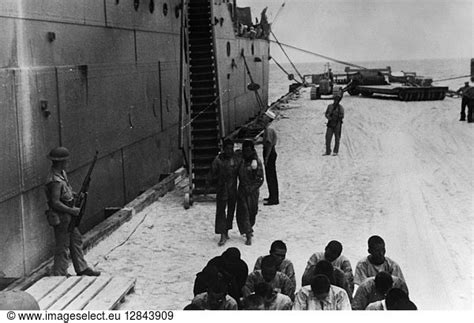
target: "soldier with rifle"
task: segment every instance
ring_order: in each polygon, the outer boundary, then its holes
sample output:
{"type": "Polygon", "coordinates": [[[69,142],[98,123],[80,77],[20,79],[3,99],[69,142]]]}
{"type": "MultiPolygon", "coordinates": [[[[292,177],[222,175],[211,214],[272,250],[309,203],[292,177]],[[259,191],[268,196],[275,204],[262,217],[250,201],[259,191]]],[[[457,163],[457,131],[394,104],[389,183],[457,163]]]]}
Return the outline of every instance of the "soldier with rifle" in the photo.
{"type": "Polygon", "coordinates": [[[84,212],[87,194],[91,173],[97,159],[97,152],[85,179],[80,192],[75,195],[69,182],[65,171],[69,158],[70,154],[67,148],[63,147],[58,147],[51,150],[47,157],[52,161],[52,166],[46,180],[45,188],[49,208],[46,213],[49,224],[54,228],[55,239],[56,243],[54,255],[54,262],[50,276],[68,276],[67,270],[68,266],[67,251],[69,249],[73,265],[77,275],[95,276],[99,276],[100,272],[94,270],[88,266],[84,258],[81,234],[77,227],[84,212]]]}

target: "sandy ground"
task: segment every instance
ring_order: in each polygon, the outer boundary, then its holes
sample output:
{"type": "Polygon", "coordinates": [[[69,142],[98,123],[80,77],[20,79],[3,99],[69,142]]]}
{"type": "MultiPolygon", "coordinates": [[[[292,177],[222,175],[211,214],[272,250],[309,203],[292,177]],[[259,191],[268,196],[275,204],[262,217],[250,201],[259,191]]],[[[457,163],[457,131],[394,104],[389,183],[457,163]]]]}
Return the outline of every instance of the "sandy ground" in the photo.
{"type": "MultiPolygon", "coordinates": [[[[310,101],[308,92],[303,90],[301,98],[290,103],[274,126],[279,135],[277,167],[280,185],[281,203],[277,206],[260,206],[253,245],[246,246],[236,227],[230,232],[231,240],[223,247],[217,247],[218,236],[214,234],[214,201],[198,201],[188,210],[183,209],[183,183],[128,222],[90,251],[86,258],[104,273],[138,278],[135,293],[128,296],[119,309],[181,309],[191,301],[194,278],[210,259],[231,246],[240,248],[244,261],[252,268],[257,257],[266,254],[272,241],[280,238],[287,243],[289,259],[294,262],[298,286],[307,261],[313,252],[323,250],[328,241],[335,239],[341,241],[344,247],[343,253],[351,260],[353,266],[367,254],[367,238],[376,233],[386,240],[387,255],[399,263],[405,275],[412,299],[420,309],[472,309],[473,277],[473,167],[474,125],[458,121],[460,99],[447,98],[443,101],[407,102],[347,96],[341,101],[346,110],[339,157],[323,157],[325,122],[323,115],[329,100],[310,101]],[[116,246],[125,241],[123,245],[110,252],[116,246]]],[[[261,199],[268,195],[265,183],[261,190],[261,199]]]]}

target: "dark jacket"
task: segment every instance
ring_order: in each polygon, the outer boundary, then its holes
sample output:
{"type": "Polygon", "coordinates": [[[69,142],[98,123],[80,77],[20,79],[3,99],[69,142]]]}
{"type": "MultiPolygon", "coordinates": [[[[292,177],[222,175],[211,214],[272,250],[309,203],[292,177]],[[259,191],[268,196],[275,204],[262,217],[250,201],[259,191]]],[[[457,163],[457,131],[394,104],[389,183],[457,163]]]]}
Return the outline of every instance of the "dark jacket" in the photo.
{"type": "Polygon", "coordinates": [[[228,284],[228,294],[237,301],[242,297],[241,289],[245,284],[248,274],[248,267],[244,260],[240,259],[231,263],[226,263],[223,256],[218,256],[211,259],[203,270],[199,273],[196,276],[193,292],[196,295],[207,291],[207,289],[211,282],[217,279],[224,279],[228,284]]]}

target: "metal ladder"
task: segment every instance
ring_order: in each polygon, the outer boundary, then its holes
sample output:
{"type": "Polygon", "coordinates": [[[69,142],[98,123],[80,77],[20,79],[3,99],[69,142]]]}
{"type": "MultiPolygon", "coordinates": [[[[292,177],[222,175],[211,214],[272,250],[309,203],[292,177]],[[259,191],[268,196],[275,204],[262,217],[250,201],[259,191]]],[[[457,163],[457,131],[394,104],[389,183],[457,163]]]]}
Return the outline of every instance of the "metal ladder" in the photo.
{"type": "MultiPolygon", "coordinates": [[[[219,121],[218,88],[215,61],[211,7],[210,0],[188,1],[188,45],[190,77],[190,108],[191,112],[190,149],[191,162],[189,166],[190,186],[189,197],[192,205],[192,195],[197,195],[205,193],[206,178],[213,160],[219,152],[219,140],[220,136],[219,121]]],[[[215,193],[215,188],[211,187],[207,193],[215,193]]]]}

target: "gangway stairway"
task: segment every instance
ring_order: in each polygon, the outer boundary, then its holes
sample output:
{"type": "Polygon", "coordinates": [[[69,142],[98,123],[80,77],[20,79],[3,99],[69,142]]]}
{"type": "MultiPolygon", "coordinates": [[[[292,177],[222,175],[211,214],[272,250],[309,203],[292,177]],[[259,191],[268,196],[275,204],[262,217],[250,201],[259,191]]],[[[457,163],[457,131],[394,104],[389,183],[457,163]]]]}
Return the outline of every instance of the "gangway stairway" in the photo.
{"type": "MultiPolygon", "coordinates": [[[[215,62],[210,0],[194,0],[188,2],[188,19],[189,59],[191,94],[190,99],[191,104],[190,147],[191,162],[189,166],[190,186],[192,196],[205,193],[206,178],[213,160],[219,151],[219,140],[220,136],[218,102],[218,89],[215,62]]],[[[215,188],[211,187],[207,193],[215,193],[215,188]]]]}

